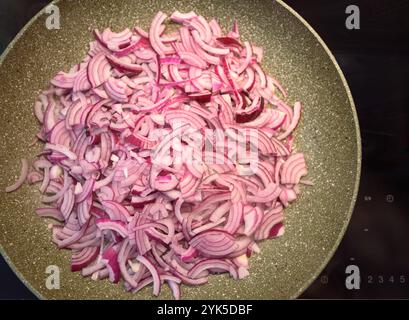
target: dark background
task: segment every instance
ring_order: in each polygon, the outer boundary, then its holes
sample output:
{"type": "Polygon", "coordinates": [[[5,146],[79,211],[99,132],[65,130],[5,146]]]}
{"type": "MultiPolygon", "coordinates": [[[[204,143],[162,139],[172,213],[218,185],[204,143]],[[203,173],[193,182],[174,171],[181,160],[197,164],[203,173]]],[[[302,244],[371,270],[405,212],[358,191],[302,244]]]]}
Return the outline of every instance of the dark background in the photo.
{"type": "MultiPolygon", "coordinates": [[[[335,56],[343,71],[351,88],[357,108],[361,129],[363,149],[363,163],[360,189],[357,202],[351,222],[343,240],[333,258],[320,276],[300,298],[409,298],[409,144],[409,0],[349,0],[284,0],[312,25],[324,40],[335,56]],[[348,290],[345,286],[345,267],[353,263],[360,268],[361,281],[360,290],[348,290]],[[357,5],[361,11],[360,30],[349,30],[345,27],[346,7],[352,4],[357,5]]],[[[42,0],[0,0],[0,53],[4,50],[11,40],[30,18],[49,2],[42,0]]],[[[35,298],[13,273],[1,257],[0,259],[0,299],[31,299],[35,298]]]]}

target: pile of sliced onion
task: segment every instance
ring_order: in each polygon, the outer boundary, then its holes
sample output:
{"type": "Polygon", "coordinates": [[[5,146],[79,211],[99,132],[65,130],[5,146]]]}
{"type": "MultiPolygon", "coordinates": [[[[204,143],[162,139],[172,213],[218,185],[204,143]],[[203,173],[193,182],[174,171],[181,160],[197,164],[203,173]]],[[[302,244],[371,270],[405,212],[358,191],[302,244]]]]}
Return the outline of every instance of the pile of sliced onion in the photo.
{"type": "Polygon", "coordinates": [[[49,88],[40,94],[34,108],[35,115],[42,125],[37,137],[45,143],[44,150],[34,162],[31,170],[27,161],[23,159],[20,179],[5,191],[14,191],[26,181],[31,184],[39,182],[45,207],[37,209],[37,215],[57,220],[52,226],[52,240],[58,247],[72,251],[71,269],[95,280],[107,278],[114,283],[123,281],[126,290],[136,292],[152,284],[154,295],[159,295],[162,285],[166,283],[177,300],[181,295],[180,284],[199,285],[206,283],[210,274],[227,273],[236,280],[249,275],[249,256],[260,251],[257,242],[284,234],[283,209],[298,198],[300,184],[312,184],[302,179],[307,173],[304,156],[293,148],[293,133],[300,120],[302,105],[297,101],[292,108],[286,104],[287,94],[277,80],[266,74],[261,65],[263,49],[241,39],[236,22],[231,32],[223,33],[216,19],[209,21],[193,12],[182,14],[176,10],[169,19],[179,25],[179,30],[165,33],[167,14],[158,12],[147,32],[138,27],[117,33],[110,29],[93,31],[95,38],[86,57],[67,72],[60,71],[51,81],[49,88]],[[231,159],[230,147],[216,148],[214,139],[206,137],[206,130],[219,130],[239,139],[240,133],[253,132],[258,159],[231,159]],[[189,132],[202,143],[182,138],[189,132]],[[245,169],[246,161],[256,167],[249,171],[245,169]]]}

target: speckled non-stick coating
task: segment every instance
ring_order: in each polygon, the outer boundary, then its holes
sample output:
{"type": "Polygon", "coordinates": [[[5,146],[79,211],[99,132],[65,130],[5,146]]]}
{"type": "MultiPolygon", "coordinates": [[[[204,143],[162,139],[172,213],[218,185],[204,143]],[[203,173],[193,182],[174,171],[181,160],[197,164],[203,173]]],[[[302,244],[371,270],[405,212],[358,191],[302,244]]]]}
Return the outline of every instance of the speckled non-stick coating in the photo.
{"type": "MultiPolygon", "coordinates": [[[[262,0],[190,0],[146,1],[127,0],[119,1],[63,0],[57,3],[61,14],[61,30],[48,30],[45,26],[45,14],[41,13],[23,30],[5,53],[0,68],[0,171],[1,175],[0,186],[1,191],[18,177],[21,157],[33,158],[42,146],[28,147],[39,127],[32,113],[33,104],[38,94],[56,72],[65,70],[82,59],[87,51],[92,29],[110,27],[115,31],[138,24],[146,29],[158,9],[170,14],[175,8],[183,12],[193,10],[208,18],[215,17],[226,29],[237,18],[242,37],[265,48],[264,68],[280,80],[289,93],[289,103],[300,99],[305,105],[301,123],[296,132],[296,145],[298,150],[304,152],[309,168],[309,179],[314,182],[314,187],[302,187],[302,194],[298,201],[285,210],[286,235],[262,244],[262,254],[253,256],[251,260],[250,276],[238,282],[226,275],[211,276],[208,284],[198,287],[182,286],[183,299],[278,299],[296,297],[311,283],[328,261],[337,247],[349,221],[355,200],[359,181],[361,152],[358,122],[351,95],[345,80],[333,56],[311,27],[291,9],[280,1],[262,0]]],[[[39,193],[32,187],[26,185],[13,194],[0,193],[0,242],[3,254],[20,278],[40,297],[52,299],[151,299],[151,287],[136,294],[125,293],[123,285],[114,285],[105,280],[96,282],[69,270],[69,252],[57,249],[50,241],[51,235],[47,227],[48,222],[36,216],[34,209],[39,206],[39,193]],[[47,265],[58,265],[61,270],[61,289],[49,291],[45,285],[47,265]]],[[[171,298],[170,291],[165,285],[160,298],[171,298]]]]}

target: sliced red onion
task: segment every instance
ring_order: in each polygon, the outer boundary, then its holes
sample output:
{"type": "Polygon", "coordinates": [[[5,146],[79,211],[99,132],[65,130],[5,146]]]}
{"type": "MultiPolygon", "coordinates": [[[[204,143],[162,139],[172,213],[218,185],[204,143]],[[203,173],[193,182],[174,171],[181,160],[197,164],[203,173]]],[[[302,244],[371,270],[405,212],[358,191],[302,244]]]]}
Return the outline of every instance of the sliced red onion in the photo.
{"type": "Polygon", "coordinates": [[[139,72],[143,71],[143,69],[140,65],[136,64],[128,63],[112,55],[110,55],[106,56],[107,59],[111,64],[112,65],[124,71],[135,72],[139,72]]]}
{"type": "Polygon", "coordinates": [[[236,39],[232,37],[217,37],[216,40],[223,44],[223,45],[236,47],[241,48],[242,48],[242,44],[236,39]]]}
{"type": "Polygon", "coordinates": [[[95,182],[95,180],[93,179],[87,179],[82,188],[82,192],[77,195],[76,198],[76,203],[80,203],[81,202],[88,198],[92,193],[95,182]]]}
{"type": "Polygon", "coordinates": [[[103,230],[111,230],[116,232],[124,238],[128,236],[127,224],[121,221],[108,219],[104,218],[101,218],[96,220],[96,224],[98,228],[102,231],[103,230]]]}
{"type": "Polygon", "coordinates": [[[191,269],[189,271],[188,275],[193,278],[198,278],[204,271],[209,270],[217,270],[217,273],[224,272],[229,272],[234,279],[238,279],[238,275],[237,272],[232,263],[226,260],[216,259],[207,259],[209,260],[204,260],[198,263],[191,269]]]}
{"type": "Polygon", "coordinates": [[[244,229],[243,233],[248,236],[252,235],[257,229],[261,223],[262,221],[263,215],[263,211],[258,207],[253,208],[249,213],[245,214],[244,219],[244,229]]]}
{"type": "Polygon", "coordinates": [[[111,99],[120,102],[127,102],[128,100],[128,96],[132,94],[132,90],[128,87],[124,81],[111,77],[104,83],[104,87],[107,94],[111,99]]]}
{"type": "Polygon", "coordinates": [[[198,250],[202,254],[207,257],[220,258],[228,255],[234,251],[236,246],[233,237],[229,234],[222,231],[206,231],[194,237],[189,243],[192,246],[198,250]]]}
{"type": "Polygon", "coordinates": [[[254,195],[249,195],[247,198],[249,201],[259,203],[263,203],[273,201],[280,195],[281,191],[281,189],[278,184],[273,183],[275,182],[269,182],[264,190],[260,190],[254,195]]]}
{"type": "Polygon", "coordinates": [[[224,228],[225,231],[231,234],[233,234],[238,230],[241,225],[243,216],[243,204],[240,202],[234,202],[232,206],[229,214],[228,219],[224,228]]]}
{"type": "Polygon", "coordinates": [[[284,133],[280,134],[278,137],[278,139],[282,140],[288,137],[294,130],[297,126],[300,120],[301,114],[302,105],[300,102],[296,102],[294,105],[294,114],[293,118],[292,118],[289,126],[284,133]]]}
{"type": "Polygon", "coordinates": [[[151,44],[153,48],[159,56],[163,57],[167,54],[171,54],[174,52],[172,48],[167,46],[163,44],[161,39],[160,38],[159,26],[163,23],[167,16],[167,15],[162,12],[158,12],[156,16],[154,18],[151,25],[149,32],[149,39],[151,44]]]}
{"type": "Polygon", "coordinates": [[[235,70],[239,75],[245,71],[248,68],[252,61],[253,56],[253,52],[252,47],[250,43],[246,41],[244,44],[246,52],[246,56],[240,67],[236,70],[235,70]]]}
{"type": "Polygon", "coordinates": [[[211,54],[218,55],[228,55],[230,52],[230,50],[226,48],[222,48],[212,47],[202,40],[199,34],[195,29],[192,33],[193,38],[197,43],[200,47],[211,54]]]}
{"type": "Polygon", "coordinates": [[[72,272],[81,271],[95,260],[99,254],[99,248],[97,247],[86,247],[81,250],[73,251],[71,258],[71,270],[72,272]]]}
{"type": "Polygon", "coordinates": [[[75,78],[77,77],[77,73],[75,73],[69,74],[62,71],[60,71],[50,82],[57,87],[67,89],[72,89],[74,84],[75,78]]]}
{"type": "Polygon", "coordinates": [[[204,69],[207,67],[207,63],[201,57],[194,53],[190,52],[179,52],[178,54],[181,59],[186,63],[192,66],[194,66],[198,68],[204,69]]]}
{"type": "Polygon", "coordinates": [[[167,280],[168,285],[172,292],[172,294],[175,300],[180,300],[181,296],[181,292],[180,285],[176,282],[172,280],[167,280]]]}
{"type": "Polygon", "coordinates": [[[203,16],[199,15],[199,16],[191,21],[190,20],[190,25],[198,31],[205,42],[208,43],[212,41],[212,34],[210,26],[206,19],[203,16]]]}
{"type": "Polygon", "coordinates": [[[170,17],[171,20],[177,23],[183,23],[186,21],[188,21],[197,17],[197,15],[195,12],[191,11],[187,13],[182,13],[178,11],[174,11],[170,17]]]}
{"type": "Polygon", "coordinates": [[[20,175],[16,182],[5,189],[6,192],[11,192],[16,190],[22,186],[26,179],[29,171],[29,165],[27,159],[22,159],[21,162],[21,170],[20,175]]]}
{"type": "Polygon", "coordinates": [[[56,241],[56,243],[60,249],[69,247],[74,244],[78,242],[85,235],[89,225],[88,223],[83,225],[79,230],[74,230],[79,228],[78,222],[74,227],[68,227],[70,222],[75,219],[69,218],[64,218],[67,223],[65,227],[61,230],[59,235],[63,237],[62,238],[56,241]]]}
{"type": "Polygon", "coordinates": [[[237,123],[244,123],[249,122],[254,120],[261,114],[264,109],[264,99],[259,97],[256,97],[253,101],[251,105],[247,108],[243,110],[238,110],[235,115],[235,119],[237,123]]]}
{"type": "Polygon", "coordinates": [[[55,102],[51,100],[51,101],[48,102],[44,115],[43,121],[44,129],[47,134],[49,132],[53,129],[57,122],[55,113],[56,106],[55,102]]]}
{"type": "Polygon", "coordinates": [[[105,264],[108,270],[109,277],[109,281],[113,283],[118,283],[120,280],[121,276],[120,269],[118,261],[118,251],[117,247],[112,246],[107,249],[103,252],[101,261],[105,264]]]}
{"type": "Polygon", "coordinates": [[[266,212],[263,218],[260,228],[256,231],[254,236],[255,240],[261,240],[278,236],[282,235],[284,232],[284,227],[282,223],[283,219],[283,208],[280,204],[274,208],[266,212]]]}
{"type": "Polygon", "coordinates": [[[127,291],[136,292],[153,283],[153,295],[159,295],[162,283],[167,282],[175,299],[180,299],[180,283],[194,286],[207,283],[209,274],[228,272],[235,280],[249,276],[249,256],[260,251],[257,242],[284,234],[283,210],[298,198],[301,184],[312,184],[307,180],[301,180],[308,172],[303,154],[294,152],[294,132],[300,120],[302,105],[297,101],[292,109],[286,102],[287,93],[277,80],[262,69],[263,49],[241,39],[236,20],[230,32],[223,32],[216,20],[209,21],[194,12],[184,13],[176,11],[169,18],[180,25],[178,31],[166,32],[166,13],[159,12],[154,18],[148,33],[138,27],[115,32],[108,28],[102,31],[94,30],[95,41],[91,42],[87,57],[67,72],[61,71],[51,80],[50,87],[41,93],[34,106],[34,112],[42,127],[37,137],[46,143],[30,171],[27,160],[23,160],[21,176],[15,184],[7,188],[7,192],[15,190],[26,180],[30,183],[41,182],[42,200],[51,207],[36,210],[38,216],[51,218],[61,222],[52,226],[52,240],[60,248],[71,250],[71,268],[95,280],[108,277],[114,283],[124,280],[127,291]],[[254,147],[258,156],[251,155],[247,149],[254,147]],[[239,151],[234,150],[233,144],[239,145],[239,151]]]}
{"type": "Polygon", "coordinates": [[[282,167],[281,176],[281,183],[286,184],[298,184],[301,178],[307,174],[307,169],[303,153],[297,153],[290,156],[284,163],[282,167]]]}
{"type": "Polygon", "coordinates": [[[63,155],[72,160],[76,160],[77,159],[77,155],[68,149],[66,146],[62,145],[56,145],[49,143],[48,142],[45,146],[45,149],[52,150],[57,152],[63,155]]]}
{"type": "Polygon", "coordinates": [[[146,48],[149,47],[149,42],[146,38],[141,35],[141,37],[137,40],[134,39],[132,44],[131,42],[128,46],[115,51],[114,54],[115,56],[119,57],[123,57],[129,55],[129,54],[134,52],[138,49],[142,48],[146,48]]]}
{"type": "Polygon", "coordinates": [[[104,53],[99,53],[89,61],[89,63],[87,69],[88,78],[93,88],[97,87],[102,84],[110,77],[111,73],[111,68],[107,59],[104,53]]]}
{"type": "Polygon", "coordinates": [[[64,218],[61,213],[59,209],[55,208],[40,208],[36,209],[36,212],[39,216],[48,218],[52,218],[58,221],[64,221],[64,218]]]}
{"type": "Polygon", "coordinates": [[[170,174],[166,176],[160,176],[156,178],[155,185],[154,184],[155,189],[159,190],[160,191],[168,191],[172,190],[177,186],[179,182],[175,176],[172,174],[170,174]]]}
{"type": "Polygon", "coordinates": [[[197,93],[193,93],[188,95],[189,97],[190,98],[198,102],[202,103],[206,103],[211,101],[212,93],[208,91],[203,91],[205,92],[197,93]]]}
{"type": "Polygon", "coordinates": [[[138,256],[137,259],[138,261],[144,265],[148,269],[152,276],[153,282],[153,294],[156,296],[158,296],[160,292],[161,287],[161,283],[160,278],[158,271],[153,263],[146,258],[142,256],[138,256]]]}
{"type": "Polygon", "coordinates": [[[130,214],[128,210],[121,204],[115,201],[104,200],[106,201],[101,201],[101,203],[110,219],[114,220],[118,220],[126,222],[130,216],[130,214]]]}
{"type": "Polygon", "coordinates": [[[218,22],[214,19],[213,19],[209,22],[209,26],[213,35],[216,37],[221,37],[222,35],[222,31],[220,26],[218,22]]]}
{"type": "Polygon", "coordinates": [[[73,85],[73,92],[86,91],[91,89],[91,84],[88,78],[87,69],[88,68],[84,68],[80,70],[74,80],[73,85]]]}

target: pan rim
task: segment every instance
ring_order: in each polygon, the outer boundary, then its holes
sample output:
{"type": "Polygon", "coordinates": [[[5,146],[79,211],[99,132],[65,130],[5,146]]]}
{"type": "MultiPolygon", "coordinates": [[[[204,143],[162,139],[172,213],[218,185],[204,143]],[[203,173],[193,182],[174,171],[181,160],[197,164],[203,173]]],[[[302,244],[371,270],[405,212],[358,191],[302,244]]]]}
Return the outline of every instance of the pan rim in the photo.
{"type": "MultiPolygon", "coordinates": [[[[299,20],[312,34],[325,51],[335,68],[341,80],[349,101],[355,126],[357,154],[356,155],[356,170],[355,181],[352,195],[346,218],[340,231],[337,239],[320,265],[314,272],[310,278],[306,280],[297,292],[292,295],[289,299],[295,299],[301,295],[312,283],[319,275],[333,256],[345,234],[347,228],[350,222],[357,198],[360,183],[362,159],[362,152],[360,128],[359,121],[354,100],[346,78],[335,57],[324,41],[310,24],[294,9],[282,0],[275,1],[299,20]]],[[[47,7],[58,3],[62,0],[54,0],[41,9],[37,14],[32,17],[16,35],[8,45],[0,56],[0,69],[8,54],[19,40],[37,19],[44,14],[47,7]]],[[[13,263],[0,242],[0,252],[7,264],[20,281],[40,300],[47,300],[44,296],[27,281],[23,275],[13,263]]]]}
{"type": "Polygon", "coordinates": [[[336,241],[326,257],[310,278],[304,284],[290,299],[294,299],[301,295],[313,282],[319,275],[332,258],[345,234],[346,230],[349,225],[357,198],[360,183],[362,160],[362,152],[360,128],[359,121],[354,100],[346,78],[335,57],[324,41],[310,24],[294,9],[282,0],[276,0],[276,1],[298,19],[313,35],[318,41],[329,57],[335,68],[341,80],[348,97],[354,121],[356,136],[357,155],[356,156],[356,174],[354,187],[349,209],[347,213],[347,220],[346,218],[336,241]]]}

